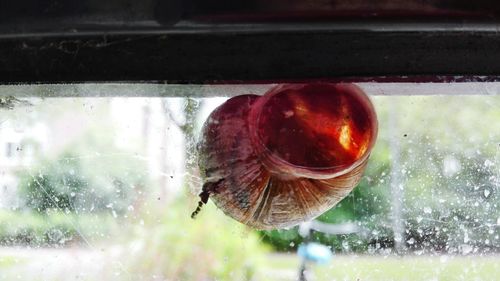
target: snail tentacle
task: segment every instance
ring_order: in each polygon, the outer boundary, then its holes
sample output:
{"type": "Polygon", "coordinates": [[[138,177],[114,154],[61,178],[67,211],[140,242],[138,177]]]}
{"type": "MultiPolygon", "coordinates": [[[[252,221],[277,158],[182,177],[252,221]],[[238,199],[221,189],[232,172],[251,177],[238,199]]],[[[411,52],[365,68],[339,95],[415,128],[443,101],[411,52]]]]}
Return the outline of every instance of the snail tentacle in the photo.
{"type": "Polygon", "coordinates": [[[201,210],[203,206],[203,205],[207,203],[210,196],[212,194],[216,192],[216,188],[217,184],[223,181],[225,179],[221,179],[215,182],[208,182],[204,184],[202,188],[202,192],[199,194],[200,200],[197,207],[193,213],[191,214],[191,218],[194,220],[201,210]]]}

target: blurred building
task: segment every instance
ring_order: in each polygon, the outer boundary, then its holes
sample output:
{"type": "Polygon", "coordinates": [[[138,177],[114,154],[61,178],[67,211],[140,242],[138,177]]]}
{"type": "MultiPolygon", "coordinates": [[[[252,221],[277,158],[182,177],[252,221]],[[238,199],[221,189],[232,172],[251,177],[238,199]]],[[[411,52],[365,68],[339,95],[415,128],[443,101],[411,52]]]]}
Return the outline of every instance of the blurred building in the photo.
{"type": "Polygon", "coordinates": [[[46,125],[40,122],[28,126],[19,124],[11,120],[5,120],[0,125],[0,208],[17,208],[20,203],[16,195],[18,182],[17,173],[31,165],[35,161],[36,154],[46,152],[48,145],[48,129],[46,125]]]}

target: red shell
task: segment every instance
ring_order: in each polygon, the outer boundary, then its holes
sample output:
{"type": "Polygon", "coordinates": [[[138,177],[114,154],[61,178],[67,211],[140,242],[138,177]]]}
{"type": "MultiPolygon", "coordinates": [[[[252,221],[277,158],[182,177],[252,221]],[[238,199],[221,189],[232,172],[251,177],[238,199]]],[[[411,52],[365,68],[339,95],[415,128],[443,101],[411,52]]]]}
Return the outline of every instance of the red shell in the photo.
{"type": "Polygon", "coordinates": [[[335,205],[355,187],[360,179],[377,134],[377,121],[374,109],[369,99],[359,88],[352,84],[337,84],[317,83],[313,84],[293,84],[281,85],[272,89],[263,96],[245,95],[231,98],[213,112],[204,125],[200,149],[200,167],[205,176],[205,182],[201,196],[205,203],[209,194],[218,207],[228,215],[245,224],[260,229],[268,229],[289,227],[316,217],[335,205]]]}

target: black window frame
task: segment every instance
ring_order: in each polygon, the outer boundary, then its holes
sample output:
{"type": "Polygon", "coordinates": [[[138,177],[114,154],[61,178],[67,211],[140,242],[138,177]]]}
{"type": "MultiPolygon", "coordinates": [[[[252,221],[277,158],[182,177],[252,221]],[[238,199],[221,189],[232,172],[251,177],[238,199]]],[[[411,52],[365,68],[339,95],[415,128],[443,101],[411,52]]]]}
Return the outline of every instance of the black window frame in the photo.
{"type": "Polygon", "coordinates": [[[500,76],[500,5],[488,0],[480,2],[475,8],[486,13],[484,17],[398,17],[394,18],[352,17],[314,21],[295,19],[270,22],[212,22],[195,20],[196,1],[166,0],[147,0],[140,4],[127,0],[121,0],[108,3],[87,0],[77,1],[54,1],[21,0],[15,4],[0,1],[0,84],[34,83],[123,82],[186,84],[265,83],[307,81],[311,80],[443,82],[452,81],[498,81],[500,76]]]}

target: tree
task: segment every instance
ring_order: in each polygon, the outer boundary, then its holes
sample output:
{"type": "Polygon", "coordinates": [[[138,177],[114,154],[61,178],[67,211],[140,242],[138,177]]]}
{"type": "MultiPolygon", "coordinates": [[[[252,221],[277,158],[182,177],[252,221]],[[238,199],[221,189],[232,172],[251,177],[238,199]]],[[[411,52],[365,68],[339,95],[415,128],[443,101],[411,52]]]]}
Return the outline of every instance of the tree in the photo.
{"type": "Polygon", "coordinates": [[[74,148],[63,153],[56,158],[43,160],[36,166],[20,172],[19,195],[24,202],[26,208],[42,213],[55,209],[67,212],[81,213],[111,211],[117,214],[125,212],[134,201],[147,181],[139,162],[126,154],[116,152],[106,159],[94,159],[80,156],[78,155],[89,155],[77,150],[78,146],[71,146],[74,148]]]}

